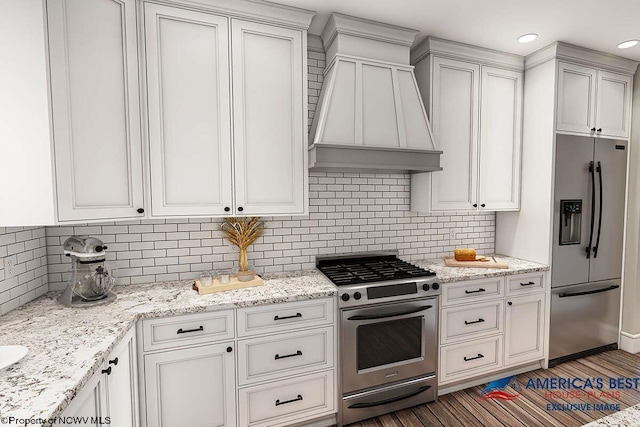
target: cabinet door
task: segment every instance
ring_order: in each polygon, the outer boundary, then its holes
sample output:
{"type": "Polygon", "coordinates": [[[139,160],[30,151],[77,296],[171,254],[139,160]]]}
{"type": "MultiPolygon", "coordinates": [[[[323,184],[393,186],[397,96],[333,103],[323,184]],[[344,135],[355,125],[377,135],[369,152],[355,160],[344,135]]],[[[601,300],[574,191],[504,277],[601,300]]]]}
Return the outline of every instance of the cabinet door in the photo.
{"type": "Polygon", "coordinates": [[[228,18],[149,3],[144,3],[149,128],[152,216],[186,215],[222,215],[232,207],[231,133],[228,43],[228,18]]]}
{"type": "Polygon", "coordinates": [[[518,72],[483,66],[482,71],[481,96],[481,113],[480,126],[481,132],[479,150],[479,173],[478,204],[481,210],[515,210],[519,208],[522,104],[522,88],[523,84],[522,73],[518,72]]]}
{"type": "Polygon", "coordinates": [[[147,427],[181,427],[187,425],[194,427],[235,426],[236,411],[234,353],[226,349],[233,349],[233,342],[150,354],[144,356],[146,407],[147,427]]]}
{"type": "Polygon", "coordinates": [[[109,414],[113,425],[125,427],[136,427],[139,425],[138,418],[138,388],[137,363],[136,354],[135,329],[132,329],[125,337],[109,356],[107,360],[107,369],[112,368],[107,378],[107,390],[109,414]]]}
{"type": "Polygon", "coordinates": [[[505,326],[505,366],[518,364],[530,361],[538,360],[544,357],[544,347],[543,343],[544,327],[544,301],[545,295],[541,293],[529,296],[513,298],[507,298],[505,326]]]}
{"type": "Polygon", "coordinates": [[[473,210],[477,200],[477,157],[480,66],[462,61],[435,57],[433,63],[431,121],[435,142],[442,152],[441,159],[442,172],[432,172],[432,197],[431,208],[436,211],[451,210],[473,210]]]}
{"type": "Polygon", "coordinates": [[[596,88],[596,70],[594,69],[572,64],[560,62],[558,68],[557,120],[556,126],[558,131],[564,131],[588,134],[592,133],[591,129],[595,126],[596,88]]]}
{"type": "Polygon", "coordinates": [[[595,135],[618,137],[625,138],[629,137],[632,84],[633,77],[605,71],[598,71],[597,76],[597,102],[595,127],[599,130],[595,135]]]}
{"type": "Polygon", "coordinates": [[[141,149],[135,0],[52,0],[47,2],[56,181],[59,221],[109,219],[141,216],[135,211],[143,206],[141,149]]]}
{"type": "Polygon", "coordinates": [[[106,386],[105,388],[106,375],[99,370],[79,392],[73,399],[61,417],[78,417],[77,421],[85,421],[69,424],[75,426],[103,426],[106,422],[107,413],[106,386]]]}
{"type": "Polygon", "coordinates": [[[303,214],[305,209],[304,190],[307,179],[306,147],[305,140],[307,130],[305,93],[306,77],[303,60],[307,53],[303,49],[303,33],[299,31],[238,20],[232,20],[233,83],[236,213],[243,215],[303,214]]]}

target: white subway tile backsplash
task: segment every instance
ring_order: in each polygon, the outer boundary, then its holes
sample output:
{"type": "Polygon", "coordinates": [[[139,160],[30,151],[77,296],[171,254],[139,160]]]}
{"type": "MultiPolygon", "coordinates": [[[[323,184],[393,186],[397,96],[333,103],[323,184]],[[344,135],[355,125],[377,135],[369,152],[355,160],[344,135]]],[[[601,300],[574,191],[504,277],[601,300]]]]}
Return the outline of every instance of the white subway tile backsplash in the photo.
{"type": "MultiPolygon", "coordinates": [[[[47,259],[45,231],[45,227],[1,227],[0,232],[0,314],[4,314],[26,303],[47,292],[48,288],[47,259]],[[7,257],[14,262],[13,277],[9,277],[8,272],[4,270],[4,261],[7,257]]],[[[50,259],[62,268],[61,257],[53,253],[50,259]]],[[[59,244],[59,238],[52,238],[51,243],[59,244]]]]}

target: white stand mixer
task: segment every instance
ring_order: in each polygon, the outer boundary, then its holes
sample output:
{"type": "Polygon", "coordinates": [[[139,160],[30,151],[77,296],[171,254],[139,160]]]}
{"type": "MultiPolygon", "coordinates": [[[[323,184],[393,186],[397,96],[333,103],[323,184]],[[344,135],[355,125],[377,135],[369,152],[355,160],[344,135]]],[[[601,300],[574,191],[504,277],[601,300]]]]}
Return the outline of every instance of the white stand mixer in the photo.
{"type": "Polygon", "coordinates": [[[107,247],[98,239],[86,236],[72,236],[64,242],[64,253],[71,258],[73,273],[66,290],[56,299],[59,303],[71,307],[89,307],[114,301],[116,296],[111,290],[116,280],[113,271],[109,272],[104,266],[107,247]]]}

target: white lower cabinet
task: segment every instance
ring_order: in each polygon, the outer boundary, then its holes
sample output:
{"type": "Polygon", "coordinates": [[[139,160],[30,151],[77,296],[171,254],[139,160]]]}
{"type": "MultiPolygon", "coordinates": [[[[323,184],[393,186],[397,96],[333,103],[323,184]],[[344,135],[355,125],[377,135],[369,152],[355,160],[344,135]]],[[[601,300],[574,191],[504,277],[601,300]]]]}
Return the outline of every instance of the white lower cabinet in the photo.
{"type": "Polygon", "coordinates": [[[314,374],[294,377],[286,380],[240,389],[239,394],[239,421],[241,426],[283,426],[304,421],[320,415],[335,412],[334,374],[332,369],[314,374]]]}
{"type": "Polygon", "coordinates": [[[501,367],[503,362],[502,357],[503,353],[502,338],[500,335],[492,337],[444,347],[441,347],[440,354],[440,382],[444,383],[467,378],[479,374],[491,371],[501,367]]]}
{"type": "Polygon", "coordinates": [[[544,348],[543,344],[544,334],[544,305],[545,295],[541,293],[514,298],[507,298],[505,321],[506,325],[505,336],[505,366],[509,366],[544,357],[544,348]]]}
{"type": "Polygon", "coordinates": [[[98,371],[75,397],[64,412],[62,417],[77,417],[79,426],[111,424],[120,427],[137,427],[139,423],[138,387],[137,382],[138,378],[137,367],[135,329],[132,328],[110,354],[98,371]]]}
{"type": "Polygon", "coordinates": [[[544,340],[546,288],[546,272],[530,273],[444,284],[440,316],[440,353],[439,384],[457,384],[505,369],[544,360],[544,340]]]}
{"type": "Polygon", "coordinates": [[[227,342],[218,344],[153,353],[144,356],[145,378],[144,382],[146,398],[146,426],[169,427],[179,427],[187,425],[195,427],[230,426],[235,425],[235,378],[233,342],[227,342]]]}
{"type": "Polygon", "coordinates": [[[140,358],[143,368],[140,378],[144,386],[141,391],[142,425],[147,427],[200,426],[283,426],[329,418],[326,425],[335,423],[331,416],[336,413],[335,332],[334,318],[335,304],[333,297],[324,299],[276,304],[155,319],[142,320],[137,332],[141,335],[140,358]],[[236,324],[239,338],[235,338],[236,324]]]}
{"type": "Polygon", "coordinates": [[[329,326],[321,329],[299,331],[273,336],[268,336],[239,341],[238,352],[238,374],[239,384],[243,385],[271,379],[278,379],[284,375],[289,376],[300,374],[311,370],[331,368],[333,366],[334,338],[333,327],[329,326]]]}
{"type": "Polygon", "coordinates": [[[106,377],[99,370],[73,399],[62,415],[63,418],[72,417],[80,422],[69,425],[78,426],[93,426],[102,425],[101,420],[105,420],[108,413],[106,393],[106,377]]]}

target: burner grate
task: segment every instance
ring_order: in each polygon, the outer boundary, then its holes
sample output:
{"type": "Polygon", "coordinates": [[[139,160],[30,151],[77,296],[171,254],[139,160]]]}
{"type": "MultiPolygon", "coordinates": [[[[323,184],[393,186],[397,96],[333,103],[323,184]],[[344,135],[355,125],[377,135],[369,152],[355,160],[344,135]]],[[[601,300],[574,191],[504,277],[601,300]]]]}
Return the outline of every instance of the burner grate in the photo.
{"type": "Polygon", "coordinates": [[[423,269],[392,256],[385,256],[384,257],[345,259],[323,260],[318,263],[318,269],[334,283],[338,286],[358,284],[392,280],[430,277],[435,276],[435,273],[429,270],[423,269]]]}

